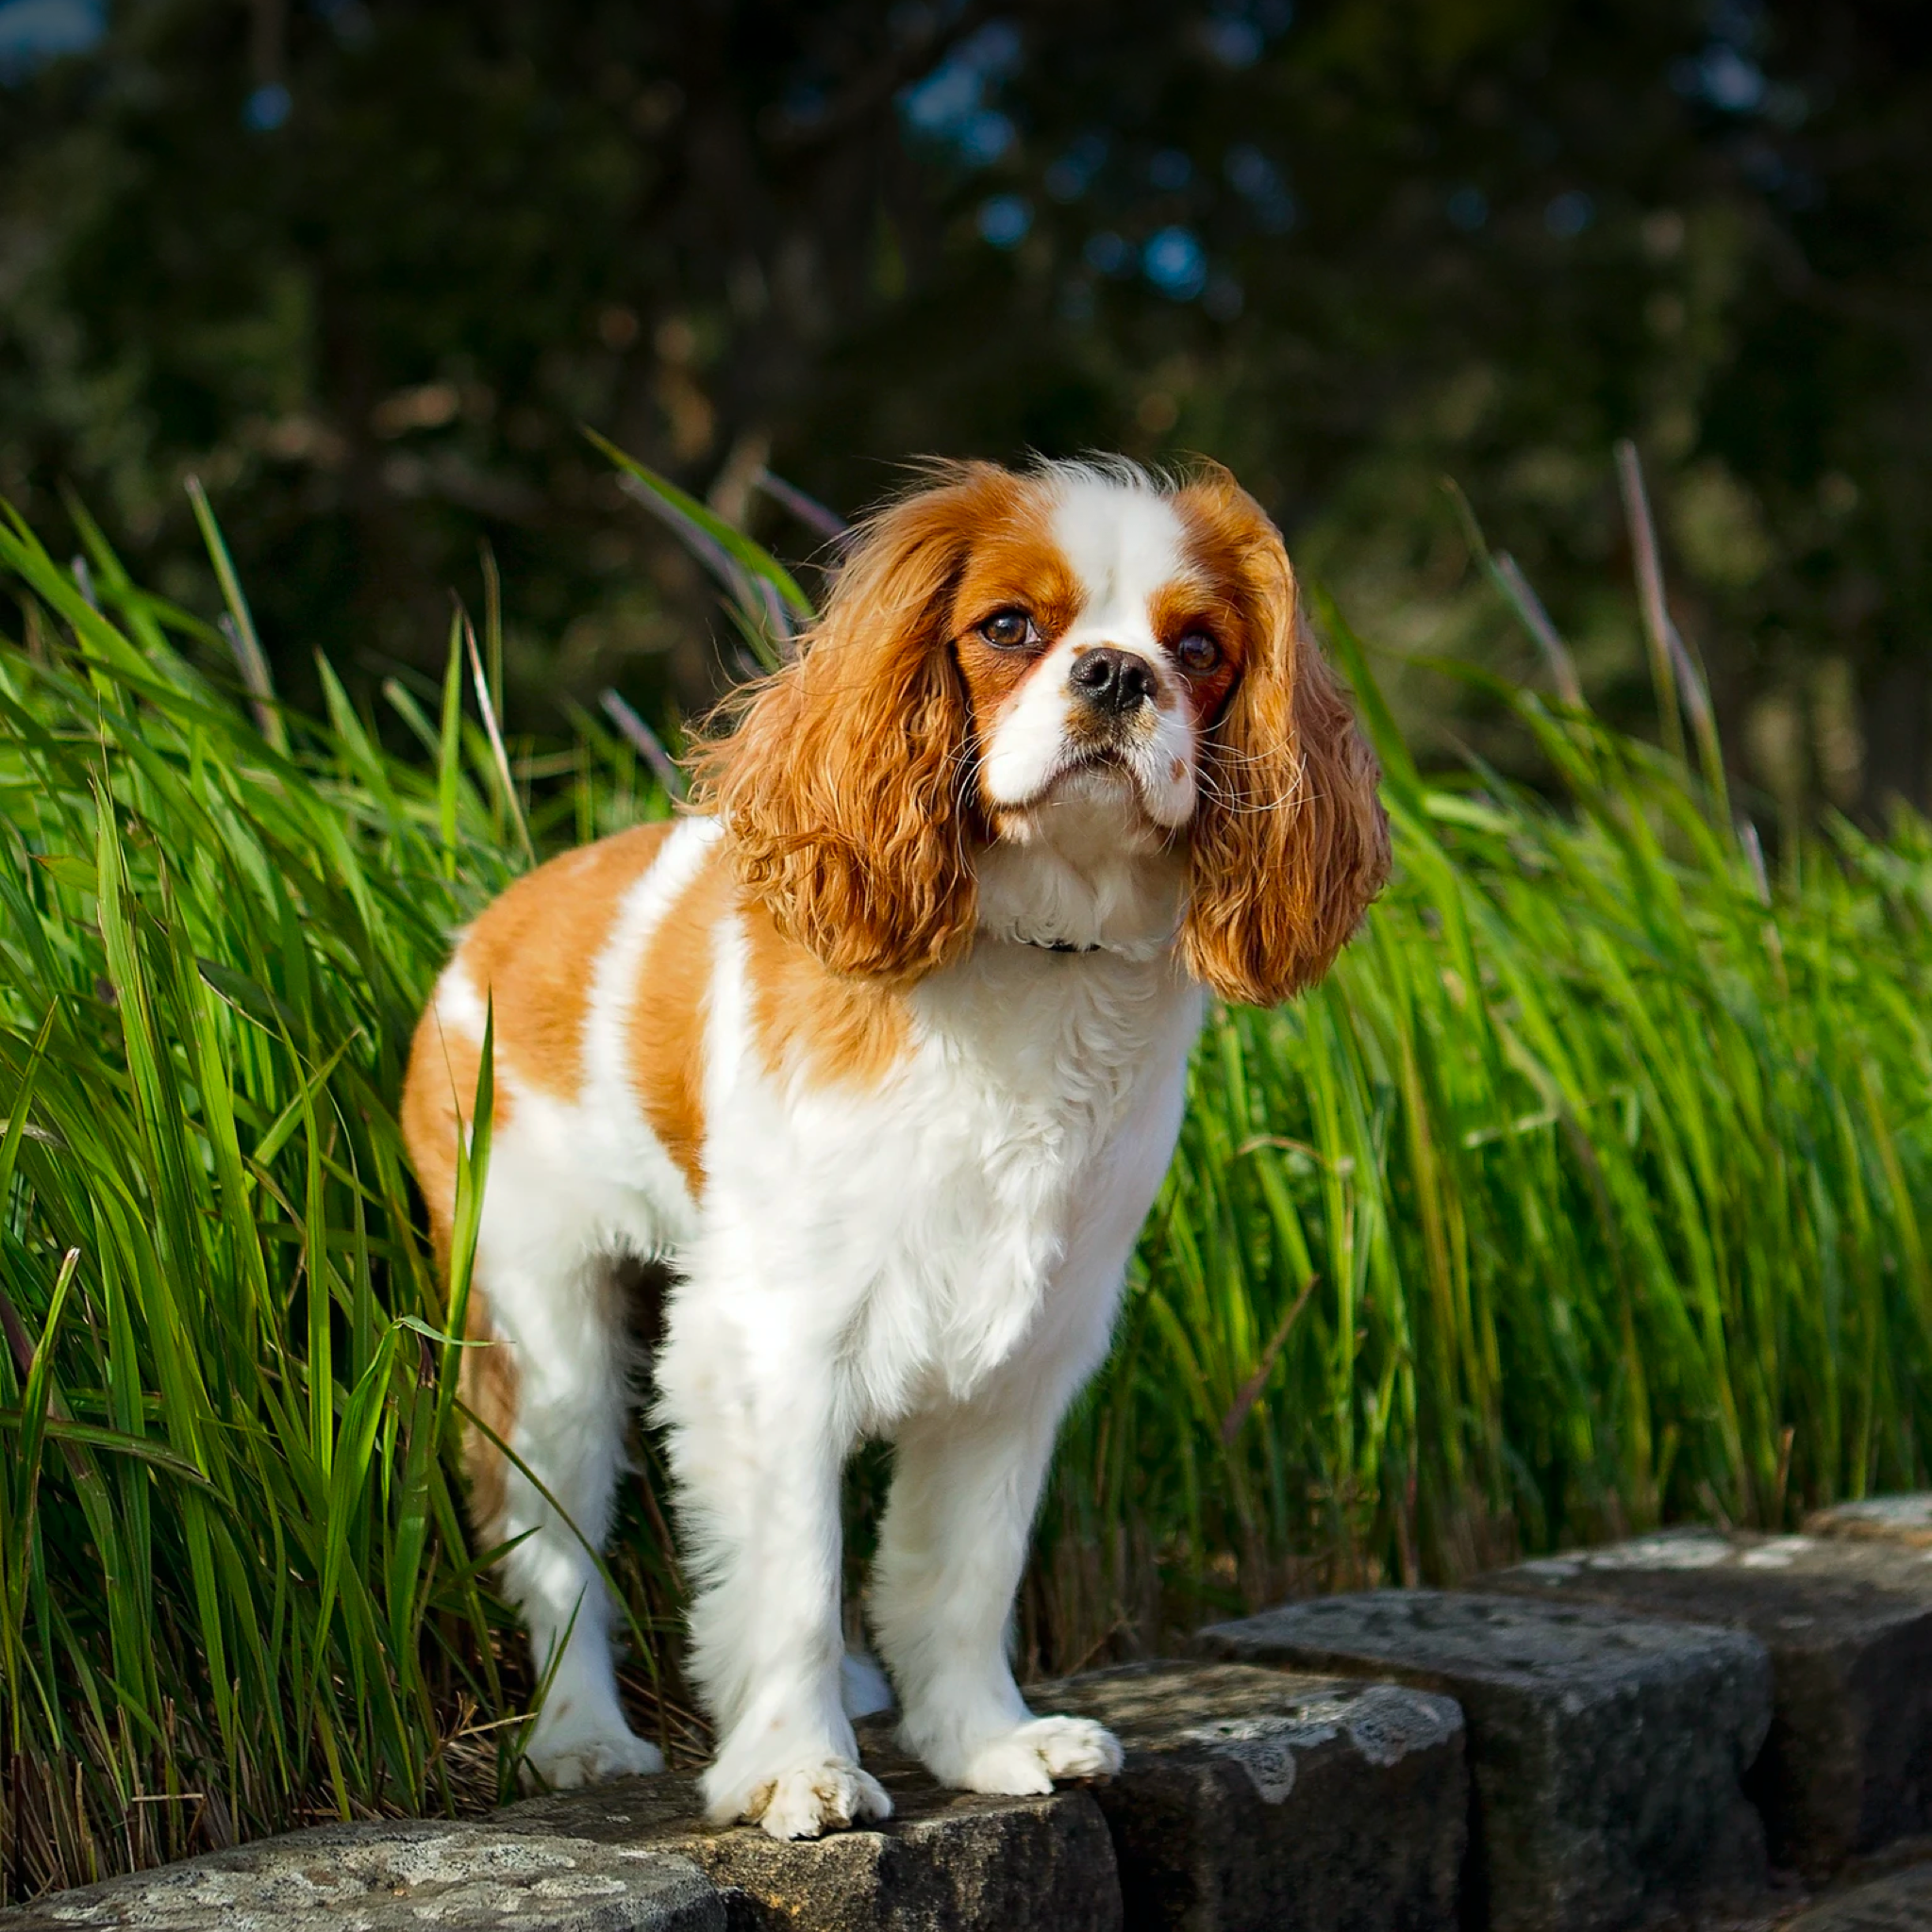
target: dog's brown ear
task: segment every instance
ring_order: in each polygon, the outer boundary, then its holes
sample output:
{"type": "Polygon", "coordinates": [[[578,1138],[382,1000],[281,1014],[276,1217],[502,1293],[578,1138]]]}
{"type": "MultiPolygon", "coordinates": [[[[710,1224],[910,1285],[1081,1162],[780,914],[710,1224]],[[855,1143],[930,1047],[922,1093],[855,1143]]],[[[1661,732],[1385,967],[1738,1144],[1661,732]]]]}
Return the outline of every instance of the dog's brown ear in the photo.
{"type": "Polygon", "coordinates": [[[1181,492],[1182,514],[1211,519],[1245,586],[1247,646],[1240,682],[1205,746],[1202,791],[1191,832],[1190,892],[1181,941],[1189,969],[1225,1000],[1255,1005],[1274,1005],[1321,978],[1386,880],[1390,862],[1388,820],[1376,793],[1380,767],[1357,728],[1341,682],[1323,658],[1300,608],[1297,587],[1278,532],[1255,502],[1222,475],[1181,492]]]}
{"type": "Polygon", "coordinates": [[[945,484],[892,505],[863,525],[820,619],[793,661],[756,689],[734,731],[706,748],[699,759],[700,796],[726,818],[742,886],[768,908],[778,927],[835,972],[905,982],[923,976],[953,957],[971,937],[977,908],[961,795],[969,722],[965,691],[943,634],[951,595],[970,538],[972,500],[981,479],[969,468],[945,484]]]}

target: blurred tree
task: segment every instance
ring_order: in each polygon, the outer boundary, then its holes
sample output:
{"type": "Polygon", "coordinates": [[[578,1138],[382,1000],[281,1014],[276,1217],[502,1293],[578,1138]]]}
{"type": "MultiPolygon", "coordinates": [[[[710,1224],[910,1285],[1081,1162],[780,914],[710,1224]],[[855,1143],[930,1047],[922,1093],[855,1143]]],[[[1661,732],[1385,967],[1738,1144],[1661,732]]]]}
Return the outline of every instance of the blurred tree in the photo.
{"type": "MultiPolygon", "coordinates": [[[[401,0],[124,0],[91,46],[86,0],[9,0],[0,21],[0,490],[39,517],[63,479],[199,595],[181,475],[198,470],[216,494],[285,679],[299,687],[311,647],[367,671],[435,656],[448,586],[475,594],[479,538],[493,545],[510,588],[517,716],[616,679],[646,705],[701,702],[714,676],[689,571],[576,436],[587,420],[801,552],[813,539],[750,493],[763,461],[844,508],[880,493],[907,454],[1109,448],[1216,455],[1249,480],[1367,629],[1400,650],[1535,667],[1477,580],[1439,478],[1452,474],[1541,591],[1596,695],[1626,713],[1648,704],[1609,446],[1633,434],[1650,466],[1680,627],[1706,657],[1735,756],[1787,807],[1927,796],[1932,425],[1932,33],[1907,0],[1672,8],[1657,0],[1016,0],[1014,5],[695,0],[662,9],[489,0],[459,9],[401,0]],[[60,17],[37,65],[20,9],[60,17]]],[[[1393,682],[1418,726],[1487,743],[1479,705],[1400,674],[1393,682]]]]}

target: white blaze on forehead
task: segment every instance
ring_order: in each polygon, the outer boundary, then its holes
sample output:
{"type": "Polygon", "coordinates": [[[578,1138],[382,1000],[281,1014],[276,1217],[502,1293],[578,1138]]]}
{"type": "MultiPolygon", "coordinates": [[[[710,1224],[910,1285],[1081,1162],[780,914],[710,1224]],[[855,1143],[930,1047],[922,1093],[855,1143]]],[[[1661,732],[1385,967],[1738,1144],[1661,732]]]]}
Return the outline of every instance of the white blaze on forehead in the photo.
{"type": "Polygon", "coordinates": [[[1105,642],[1150,650],[1155,644],[1151,614],[1152,600],[1163,587],[1190,573],[1184,527],[1170,501],[1146,487],[1099,473],[1075,471],[1055,479],[1051,530],[1084,592],[1078,617],[1067,634],[1068,642],[1105,642]]]}
{"type": "Polygon", "coordinates": [[[1072,467],[1050,473],[1050,533],[1081,587],[1078,614],[1035,665],[1004,708],[990,737],[980,778],[986,797],[998,807],[1028,806],[1080,761],[1071,724],[1083,704],[1070,684],[1070,674],[1080,652],[1103,644],[1132,652],[1151,665],[1161,694],[1150,714],[1117,749],[1134,776],[1142,808],[1158,825],[1182,825],[1193,811],[1195,748],[1191,713],[1178,698],[1179,680],[1154,632],[1153,603],[1158,592],[1190,574],[1183,526],[1171,503],[1147,485],[1099,470],[1072,467]]]}

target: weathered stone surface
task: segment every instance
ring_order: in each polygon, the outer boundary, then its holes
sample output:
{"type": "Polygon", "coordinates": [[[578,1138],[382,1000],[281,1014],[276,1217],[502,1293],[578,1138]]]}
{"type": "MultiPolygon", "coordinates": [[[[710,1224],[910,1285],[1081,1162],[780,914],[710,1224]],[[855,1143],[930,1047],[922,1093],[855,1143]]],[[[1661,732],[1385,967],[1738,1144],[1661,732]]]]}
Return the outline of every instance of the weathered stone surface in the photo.
{"type": "Polygon", "coordinates": [[[883,1726],[862,1726],[865,1763],[894,1799],[894,1816],[884,1824],[785,1844],[750,1826],[712,1832],[701,1826],[696,1790],[690,1781],[670,1775],[620,1781],[591,1790],[532,1799],[495,1815],[499,1825],[675,1853],[700,1867],[724,1894],[731,1932],[943,1932],[983,1926],[1006,1932],[1117,1932],[1122,1924],[1121,1892],[1108,1829],[1091,1792],[1070,1788],[1041,1798],[990,1798],[946,1791],[889,1746],[883,1726]]]}
{"type": "Polygon", "coordinates": [[[1806,1520],[1805,1529],[1808,1535],[1890,1542],[1919,1549],[1932,1549],[1932,1492],[1909,1492],[1864,1499],[1818,1510],[1806,1520]]]}
{"type": "Polygon", "coordinates": [[[470,1932],[474,1928],[516,1928],[516,1932],[725,1932],[725,1900],[691,1861],[650,1849],[433,1820],[320,1827],[51,1896],[32,1907],[0,1915],[6,1932],[81,1932],[93,1926],[149,1932],[470,1932]]]}
{"type": "Polygon", "coordinates": [[[1475,1587],[1556,1600],[1610,1604],[1632,1612],[1750,1630],[1771,1653],[1774,1712],[1764,1753],[1746,1782],[1765,1816],[1773,1858],[1815,1878],[1838,1869],[1847,1857],[1904,1834],[1932,1828],[1932,1563],[1919,1551],[1880,1543],[1706,1531],[1673,1531],[1526,1565],[1477,1581],[1475,1587]]]}
{"type": "Polygon", "coordinates": [[[1827,1897],[1788,1923],[1785,1932],[1932,1932],[1932,1864],[1921,1864],[1886,1877],[1827,1897]]]}
{"type": "Polygon", "coordinates": [[[1030,1690],[1033,1704],[1107,1723],[1126,1748],[1124,1772],[1093,1793],[1112,1831],[1128,1932],[1244,1932],[1261,1926],[1291,1932],[1447,1932],[1456,1925],[1458,1879],[1468,1835],[1468,1787],[1462,1713],[1452,1698],[1408,1687],[1303,1675],[1241,1665],[1166,1662],[1092,1673],[1030,1690]]]}
{"type": "Polygon", "coordinates": [[[1475,1802],[1464,1907],[1470,1922],[1504,1932],[1604,1932],[1757,1888],[1766,1874],[1762,1825],[1740,1783],[1769,1727],[1770,1667],[1764,1648],[1746,1633],[1624,1616],[1598,1607],[1427,1591],[1382,1591],[1300,1603],[1199,1632],[1197,1645],[1207,1656],[1359,1676],[1389,1677],[1455,1697],[1464,1711],[1475,1802]]]}

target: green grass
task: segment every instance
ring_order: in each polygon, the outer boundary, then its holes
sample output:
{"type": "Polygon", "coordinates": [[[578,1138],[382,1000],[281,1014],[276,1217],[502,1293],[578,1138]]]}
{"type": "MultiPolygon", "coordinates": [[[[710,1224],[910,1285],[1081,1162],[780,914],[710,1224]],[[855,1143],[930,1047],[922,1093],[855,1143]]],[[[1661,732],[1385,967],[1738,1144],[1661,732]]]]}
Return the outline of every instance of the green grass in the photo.
{"type": "MultiPolygon", "coordinates": [[[[1704,779],[1588,716],[1506,691],[1557,780],[1549,804],[1477,772],[1438,782],[1409,766],[1340,619],[1327,614],[1389,765],[1398,876],[1333,979],[1288,1011],[1217,1014],[1198,1054],[1183,1146],[1144,1239],[1117,1352],[1068,1430],[1023,1609],[1028,1656],[1066,1667],[1285,1591],[1379,1577],[1456,1577],[1511,1554],[1682,1516],[1787,1524],[1814,1503],[1925,1480],[1931,1403],[1932,837],[1913,819],[1874,841],[1841,824],[1786,849],[1774,880],[1704,779]]],[[[0,1899],[327,1815],[487,1805],[506,1789],[533,1686],[460,1526],[453,1355],[392,1115],[409,1029],[450,931],[538,853],[666,809],[624,746],[590,727],[575,753],[515,761],[482,706],[497,644],[454,634],[442,691],[388,690],[392,756],[330,681],[326,721],[284,716],[266,693],[240,587],[223,578],[254,697],[229,691],[222,636],[133,587],[94,534],[85,584],[15,526],[0,556],[22,622],[0,660],[0,1899]]],[[[628,1682],[672,1744],[697,1745],[675,1679],[677,1591],[652,1481],[634,1499],[612,1567],[637,1637],[628,1682]]],[[[725,549],[739,623],[757,642],[790,594],[761,591],[758,556],[725,549]]]]}
{"type": "MultiPolygon", "coordinates": [[[[502,1621],[465,1546],[450,1456],[454,1354],[407,1178],[393,1109],[413,1018],[451,928],[520,869],[522,812],[490,734],[464,720],[468,652],[453,647],[443,693],[389,693],[422,758],[387,758],[331,682],[331,723],[253,716],[190,667],[225,650],[219,636],[137,591],[96,541],[91,608],[73,577],[19,531],[0,534],[0,559],[28,617],[22,643],[0,656],[0,1892],[18,1892],[314,1816],[491,1801],[503,1782],[514,1729],[475,1730],[516,1708],[526,1687],[496,1668],[502,1621]]],[[[545,844],[592,834],[664,806],[636,785],[626,754],[589,752],[546,778],[545,844]]],[[[648,1623],[671,1616],[655,1556],[631,1574],[633,1607],[648,1623]]]]}

